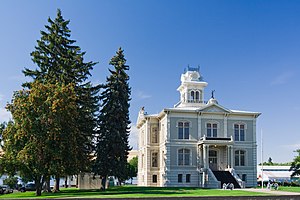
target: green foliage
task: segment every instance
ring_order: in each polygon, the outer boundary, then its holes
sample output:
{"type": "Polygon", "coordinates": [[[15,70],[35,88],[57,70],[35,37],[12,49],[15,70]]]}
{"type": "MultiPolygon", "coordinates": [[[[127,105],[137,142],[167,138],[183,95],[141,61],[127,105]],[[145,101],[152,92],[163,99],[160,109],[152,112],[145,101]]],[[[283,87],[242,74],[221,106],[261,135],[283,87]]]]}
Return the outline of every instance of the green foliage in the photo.
{"type": "Polygon", "coordinates": [[[79,131],[74,120],[78,115],[78,111],[76,108],[76,101],[77,97],[74,88],[74,84],[62,85],[58,84],[49,84],[37,82],[32,82],[30,90],[21,90],[14,93],[12,103],[7,105],[7,108],[12,114],[15,123],[10,123],[4,132],[3,136],[5,153],[3,159],[8,171],[11,166],[14,171],[20,171],[21,176],[34,180],[37,186],[37,195],[43,182],[43,178],[48,175],[53,174],[55,170],[64,171],[66,166],[61,163],[66,163],[70,166],[76,166],[76,154],[80,153],[76,148],[78,142],[75,136],[79,131]],[[64,154],[70,154],[67,160],[64,154]]]}
{"type": "Polygon", "coordinates": [[[126,60],[124,57],[123,51],[120,47],[115,56],[111,59],[110,63],[114,68],[113,70],[109,70],[111,75],[107,78],[106,84],[103,86],[104,90],[101,94],[100,99],[101,97],[102,103],[98,121],[99,127],[97,131],[96,151],[95,154],[96,158],[93,167],[93,172],[102,176],[102,177],[113,176],[117,177],[120,180],[124,180],[124,177],[128,168],[127,163],[127,156],[130,149],[128,142],[130,124],[129,117],[130,88],[128,83],[129,77],[126,72],[129,68],[126,64],[125,66],[126,60]]]}
{"type": "Polygon", "coordinates": [[[296,149],[298,150],[294,151],[298,153],[297,157],[296,155],[292,163],[291,164],[290,171],[293,171],[292,176],[291,174],[292,177],[300,175],[300,149],[296,149]]]}
{"type": "Polygon", "coordinates": [[[3,146],[2,141],[2,136],[3,132],[5,129],[7,125],[7,123],[5,122],[1,123],[0,124],[0,148],[4,147],[3,146]]]}
{"type": "Polygon", "coordinates": [[[136,177],[138,172],[138,157],[136,157],[138,156],[134,157],[129,161],[129,165],[131,166],[133,170],[131,176],[130,174],[130,178],[136,177]]]}
{"type": "MultiPolygon", "coordinates": [[[[68,27],[70,21],[63,18],[60,10],[58,10],[56,18],[53,20],[49,17],[48,22],[49,24],[45,26],[46,30],[41,31],[41,38],[37,41],[37,45],[31,55],[33,63],[38,66],[34,71],[26,67],[23,71],[24,75],[33,78],[32,82],[23,83],[23,87],[32,88],[35,81],[45,84],[66,85],[73,84],[76,98],[76,103],[73,107],[75,114],[69,118],[64,118],[65,110],[57,110],[57,115],[53,116],[52,120],[58,122],[67,124],[63,128],[57,127],[53,129],[62,133],[63,137],[51,143],[52,149],[44,149],[58,155],[53,161],[51,165],[47,165],[48,171],[44,176],[54,175],[57,179],[61,176],[72,175],[76,174],[80,171],[85,171],[89,170],[92,151],[93,147],[92,142],[95,131],[95,127],[97,126],[96,113],[99,109],[98,101],[99,103],[98,93],[101,86],[94,86],[88,81],[88,77],[92,75],[90,72],[96,63],[94,62],[84,62],[84,58],[85,52],[82,52],[80,47],[75,44],[76,40],[70,39],[71,31],[68,27]],[[68,126],[69,121],[75,126],[68,126]]],[[[46,113],[40,113],[42,117],[46,113]]]]}
{"type": "Polygon", "coordinates": [[[4,178],[3,182],[6,186],[7,185],[11,188],[16,188],[16,186],[18,182],[18,178],[16,177],[9,177],[5,179],[4,178]]]}

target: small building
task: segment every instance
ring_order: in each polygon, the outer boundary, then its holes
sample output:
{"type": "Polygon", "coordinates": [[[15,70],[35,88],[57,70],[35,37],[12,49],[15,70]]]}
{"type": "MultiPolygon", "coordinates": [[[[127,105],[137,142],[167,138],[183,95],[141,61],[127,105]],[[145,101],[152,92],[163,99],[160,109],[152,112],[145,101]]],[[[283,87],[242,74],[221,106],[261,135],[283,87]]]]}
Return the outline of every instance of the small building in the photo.
{"type": "Polygon", "coordinates": [[[183,187],[221,188],[224,183],[234,183],[236,187],[252,187],[257,185],[257,155],[256,132],[256,119],[262,113],[227,109],[218,103],[213,90],[211,98],[207,102],[204,100],[204,91],[208,83],[203,80],[198,68],[189,68],[181,76],[181,84],[178,89],[180,96],[180,101],[172,108],[166,108],[157,114],[148,114],[143,107],[140,111],[138,116],[137,125],[139,132],[138,186],[183,187]]]}
{"type": "MultiPolygon", "coordinates": [[[[262,166],[258,165],[257,168],[257,178],[258,182],[261,182],[262,180],[265,182],[271,181],[280,182],[290,182],[294,179],[291,178],[293,171],[290,171],[290,166],[276,166],[270,165],[272,166],[266,165],[262,166]]],[[[295,179],[298,179],[298,177],[295,177],[295,179]]]]}

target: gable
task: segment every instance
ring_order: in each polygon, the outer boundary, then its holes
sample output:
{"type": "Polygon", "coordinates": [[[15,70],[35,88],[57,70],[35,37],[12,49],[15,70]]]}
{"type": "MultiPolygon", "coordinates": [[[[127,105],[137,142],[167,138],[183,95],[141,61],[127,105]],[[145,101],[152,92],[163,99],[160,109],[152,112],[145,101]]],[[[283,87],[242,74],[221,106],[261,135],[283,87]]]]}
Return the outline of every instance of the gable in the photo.
{"type": "Polygon", "coordinates": [[[205,112],[214,112],[221,113],[219,112],[223,113],[226,112],[224,113],[228,113],[231,111],[227,109],[222,107],[215,104],[211,105],[210,105],[202,109],[200,109],[200,111],[205,112]]]}

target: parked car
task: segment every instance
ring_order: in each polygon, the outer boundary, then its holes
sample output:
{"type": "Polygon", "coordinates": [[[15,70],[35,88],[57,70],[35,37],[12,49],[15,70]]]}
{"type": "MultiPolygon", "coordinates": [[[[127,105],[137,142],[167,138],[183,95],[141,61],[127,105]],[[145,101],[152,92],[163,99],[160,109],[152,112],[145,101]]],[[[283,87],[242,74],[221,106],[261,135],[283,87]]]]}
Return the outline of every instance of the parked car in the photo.
{"type": "Polygon", "coordinates": [[[25,185],[25,190],[28,191],[35,191],[36,189],[36,187],[34,183],[29,183],[25,185]]]}
{"type": "Polygon", "coordinates": [[[3,190],[3,194],[6,194],[13,193],[13,189],[11,188],[7,185],[1,185],[1,187],[3,190]]]}
{"type": "Polygon", "coordinates": [[[0,194],[4,194],[4,191],[1,185],[0,187],[0,194]]]}
{"type": "Polygon", "coordinates": [[[33,183],[29,183],[25,185],[21,185],[18,187],[18,191],[22,192],[31,191],[35,191],[36,189],[35,184],[33,183]]]}

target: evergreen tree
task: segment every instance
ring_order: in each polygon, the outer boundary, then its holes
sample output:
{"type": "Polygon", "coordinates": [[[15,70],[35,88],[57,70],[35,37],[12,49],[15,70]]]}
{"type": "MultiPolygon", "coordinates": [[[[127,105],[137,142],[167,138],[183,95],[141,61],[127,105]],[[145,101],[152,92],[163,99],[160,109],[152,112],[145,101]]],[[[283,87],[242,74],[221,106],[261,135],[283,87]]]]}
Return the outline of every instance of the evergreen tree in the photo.
{"type": "MultiPolygon", "coordinates": [[[[98,94],[100,86],[94,86],[88,81],[88,77],[91,76],[90,72],[96,63],[94,62],[84,62],[83,56],[85,55],[85,52],[81,52],[81,48],[75,44],[75,40],[70,39],[71,35],[71,30],[67,27],[70,21],[63,18],[60,10],[58,10],[56,18],[53,20],[50,18],[48,19],[49,25],[45,25],[46,31],[41,31],[41,39],[37,41],[37,45],[31,54],[33,62],[37,65],[38,69],[32,70],[26,67],[23,71],[25,76],[32,77],[34,81],[36,80],[42,83],[54,83],[67,84],[71,83],[75,84],[75,91],[78,97],[76,110],[80,113],[76,120],[76,126],[72,128],[62,130],[66,132],[66,136],[78,130],[79,130],[75,136],[77,144],[76,150],[63,151],[59,148],[66,148],[61,144],[55,144],[56,151],[64,157],[58,165],[62,166],[51,172],[57,177],[57,182],[56,189],[58,189],[59,178],[60,176],[76,174],[81,171],[85,171],[88,169],[91,157],[93,136],[96,125],[96,113],[99,109],[98,100],[98,94]],[[70,160],[71,156],[69,155],[72,153],[76,154],[76,160],[70,160]]],[[[30,88],[32,83],[24,83],[23,86],[30,88]]]]}
{"type": "MultiPolygon", "coordinates": [[[[122,175],[126,174],[127,166],[127,160],[128,152],[130,149],[128,142],[130,123],[129,116],[130,96],[131,90],[128,83],[129,77],[126,71],[129,70],[129,66],[125,65],[126,61],[124,57],[123,51],[120,47],[115,55],[111,60],[109,64],[115,68],[110,70],[110,75],[107,79],[106,84],[103,86],[104,90],[101,94],[100,98],[102,103],[99,118],[99,127],[97,132],[96,157],[93,167],[93,172],[100,175],[105,181],[108,176],[123,177],[122,175]]],[[[105,189],[105,185],[101,186],[105,189]]]]}
{"type": "Polygon", "coordinates": [[[294,159],[292,163],[291,164],[290,171],[293,171],[292,175],[290,176],[294,177],[292,176],[296,176],[300,175],[300,149],[297,149],[295,152],[299,153],[298,154],[294,159]]]}

